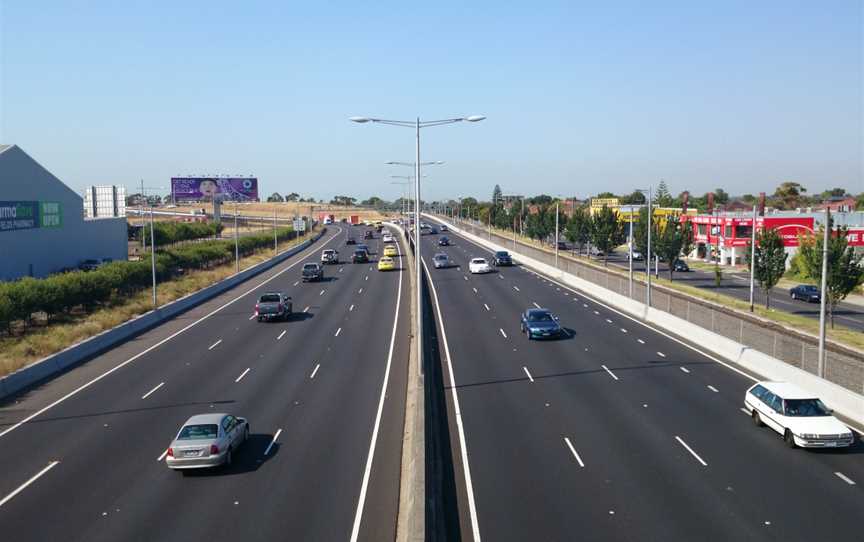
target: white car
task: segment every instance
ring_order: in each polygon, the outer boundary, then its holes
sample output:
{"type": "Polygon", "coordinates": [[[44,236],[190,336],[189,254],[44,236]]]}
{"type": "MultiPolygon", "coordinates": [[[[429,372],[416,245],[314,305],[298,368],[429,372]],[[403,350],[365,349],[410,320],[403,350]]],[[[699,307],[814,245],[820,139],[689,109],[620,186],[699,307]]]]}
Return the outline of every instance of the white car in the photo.
{"type": "Polygon", "coordinates": [[[382,241],[385,243],[393,243],[394,241],[393,235],[388,232],[385,232],[382,236],[382,241]]]}
{"type": "Polygon", "coordinates": [[[746,391],[744,403],[745,408],[750,414],[755,425],[759,426],[767,425],[782,435],[788,447],[823,448],[849,447],[854,441],[854,436],[851,430],[832,415],[832,411],[817,398],[792,384],[766,381],[757,383],[746,391]]]}
{"type": "Polygon", "coordinates": [[[493,271],[493,269],[487,261],[483,258],[472,258],[469,263],[469,269],[470,273],[474,274],[489,273],[493,271]]]}

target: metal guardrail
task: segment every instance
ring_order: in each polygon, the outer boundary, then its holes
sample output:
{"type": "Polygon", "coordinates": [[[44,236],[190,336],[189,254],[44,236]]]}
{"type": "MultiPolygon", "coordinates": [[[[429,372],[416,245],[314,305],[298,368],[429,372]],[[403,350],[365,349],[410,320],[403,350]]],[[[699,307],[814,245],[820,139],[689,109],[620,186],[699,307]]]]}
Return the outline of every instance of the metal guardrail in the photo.
{"type": "MultiPolygon", "coordinates": [[[[651,307],[671,314],[813,374],[817,374],[818,356],[818,343],[816,339],[772,323],[741,315],[733,310],[652,284],[651,307]]],[[[826,346],[825,379],[859,394],[864,394],[864,356],[833,343],[826,346]]],[[[626,297],[630,297],[628,277],[575,260],[564,253],[559,253],[558,269],[608,289],[626,297]]],[[[503,246],[514,246],[514,239],[490,232],[487,227],[468,221],[461,221],[456,223],[476,235],[484,237],[503,246]]],[[[556,263],[554,253],[515,240],[516,251],[554,267],[556,263]]],[[[639,281],[634,273],[633,293],[632,299],[644,303],[646,297],[645,284],[639,281]]]]}

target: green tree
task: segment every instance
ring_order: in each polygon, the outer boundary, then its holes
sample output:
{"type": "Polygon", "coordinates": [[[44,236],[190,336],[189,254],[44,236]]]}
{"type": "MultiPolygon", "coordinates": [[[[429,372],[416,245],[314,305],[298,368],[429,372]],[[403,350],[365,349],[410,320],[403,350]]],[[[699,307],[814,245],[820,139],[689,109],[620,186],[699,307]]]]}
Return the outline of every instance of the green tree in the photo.
{"type": "Polygon", "coordinates": [[[284,202],[284,198],[277,192],[272,193],[267,199],[267,202],[284,202]]]}
{"type": "Polygon", "coordinates": [[[832,189],[824,191],[820,194],[822,199],[828,199],[832,197],[843,197],[847,195],[847,191],[843,188],[832,188],[832,189]]]}
{"type": "Polygon", "coordinates": [[[665,180],[661,180],[656,192],[653,204],[659,207],[668,207],[672,205],[672,198],[668,188],[665,182],[665,180]]]}
{"type": "Polygon", "coordinates": [[[614,248],[622,243],[624,239],[622,224],[618,219],[617,213],[607,206],[605,204],[599,211],[595,212],[591,219],[591,238],[592,242],[604,255],[604,265],[608,264],[608,253],[614,248]]]}
{"type": "Polygon", "coordinates": [[[377,196],[373,196],[361,202],[362,205],[374,207],[378,207],[385,203],[384,200],[377,196]]]}
{"type": "Polygon", "coordinates": [[[617,196],[613,193],[606,191],[607,192],[602,192],[598,194],[595,198],[600,199],[616,198],[617,196]]]}
{"type": "Polygon", "coordinates": [[[858,211],[864,210],[864,193],[862,193],[857,196],[856,201],[856,210],[860,210],[858,211]]]}
{"type": "Polygon", "coordinates": [[[578,245],[580,249],[586,245],[591,240],[591,220],[587,210],[583,207],[577,207],[567,222],[564,233],[567,240],[578,245]]]}
{"type": "MultiPolygon", "coordinates": [[[[759,230],[756,235],[757,244],[755,248],[754,277],[766,296],[766,309],[770,307],[770,296],[771,290],[779,281],[785,271],[785,263],[788,256],[785,252],[782,238],[775,228],[759,230]]],[[[752,245],[748,242],[746,254],[747,254],[748,269],[754,259],[751,255],[752,245]]]]}
{"type": "Polygon", "coordinates": [[[300,196],[297,192],[293,192],[285,196],[285,201],[293,202],[299,200],[300,196]]]}
{"type": "MultiPolygon", "coordinates": [[[[649,224],[647,207],[643,207],[640,211],[639,216],[633,227],[634,249],[641,253],[644,258],[648,258],[648,232],[649,224]]],[[[655,243],[659,236],[659,222],[655,215],[651,220],[652,254],[652,258],[657,249],[655,243]]]]}
{"type": "MultiPolygon", "coordinates": [[[[836,236],[829,236],[827,259],[826,291],[821,294],[826,296],[827,308],[832,330],[834,326],[834,314],[837,304],[847,297],[864,279],[864,269],[861,265],[862,255],[856,255],[853,247],[848,246],[847,234],[849,230],[845,227],[840,227],[836,236]]],[[[824,229],[824,225],[818,234],[799,238],[799,260],[807,276],[821,284],[822,268],[824,229]]]]}
{"type": "Polygon", "coordinates": [[[620,199],[620,203],[623,205],[640,205],[646,203],[646,197],[640,190],[636,190],[628,195],[622,196],[620,199]]]}
{"type": "Polygon", "coordinates": [[[774,197],[777,203],[786,209],[793,209],[801,206],[801,200],[804,194],[808,190],[796,182],[784,182],[775,189],[774,197]]]}
{"type": "Polygon", "coordinates": [[[683,251],[689,252],[688,248],[691,243],[690,239],[692,238],[691,225],[689,221],[682,221],[677,217],[669,217],[657,237],[655,252],[658,256],[669,264],[669,278],[673,281],[674,263],[679,257],[683,251]]]}
{"type": "Polygon", "coordinates": [[[502,192],[500,187],[497,183],[494,187],[493,191],[492,200],[491,200],[493,205],[497,205],[501,202],[502,196],[502,192]]]}

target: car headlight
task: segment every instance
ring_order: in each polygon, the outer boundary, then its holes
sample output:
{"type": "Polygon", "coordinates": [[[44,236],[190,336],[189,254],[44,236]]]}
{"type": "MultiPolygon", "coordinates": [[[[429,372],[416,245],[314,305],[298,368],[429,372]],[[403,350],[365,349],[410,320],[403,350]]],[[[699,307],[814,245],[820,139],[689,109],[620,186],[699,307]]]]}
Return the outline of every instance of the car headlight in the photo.
{"type": "Polygon", "coordinates": [[[805,433],[798,436],[801,438],[808,439],[817,439],[819,435],[815,434],[811,434],[805,433]]]}

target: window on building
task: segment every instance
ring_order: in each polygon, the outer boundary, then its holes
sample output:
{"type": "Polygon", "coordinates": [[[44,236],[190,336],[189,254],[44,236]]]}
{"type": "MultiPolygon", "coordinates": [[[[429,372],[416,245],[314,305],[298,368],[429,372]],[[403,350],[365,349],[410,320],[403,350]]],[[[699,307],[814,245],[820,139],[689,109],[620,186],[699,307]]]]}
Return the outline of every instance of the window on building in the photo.
{"type": "Polygon", "coordinates": [[[735,225],[735,238],[750,238],[752,235],[752,226],[748,225],[735,225]]]}
{"type": "Polygon", "coordinates": [[[732,227],[731,225],[727,225],[726,227],[725,225],[725,237],[729,238],[732,237],[732,227]]]}
{"type": "Polygon", "coordinates": [[[699,224],[698,227],[698,234],[702,236],[706,235],[706,230],[707,232],[706,225],[704,224],[699,224]]]}

